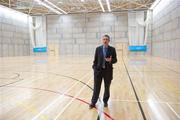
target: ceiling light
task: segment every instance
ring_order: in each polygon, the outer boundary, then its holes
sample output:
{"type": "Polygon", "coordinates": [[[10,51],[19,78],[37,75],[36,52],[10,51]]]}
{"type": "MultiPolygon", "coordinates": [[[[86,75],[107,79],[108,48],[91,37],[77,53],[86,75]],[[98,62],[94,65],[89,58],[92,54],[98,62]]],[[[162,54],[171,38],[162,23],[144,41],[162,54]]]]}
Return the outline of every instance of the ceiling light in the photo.
{"type": "Polygon", "coordinates": [[[34,0],[37,2],[41,5],[43,5],[45,7],[58,14],[62,14],[62,13],[51,7],[40,0],[34,0]]]}
{"type": "Polygon", "coordinates": [[[43,0],[46,2],[50,5],[57,9],[61,11],[65,14],[67,14],[67,12],[66,12],[51,2],[47,0],[43,0]]]}
{"type": "Polygon", "coordinates": [[[109,0],[106,0],[107,8],[108,6],[108,11],[111,12],[110,4],[109,0]]]}
{"type": "Polygon", "coordinates": [[[155,0],[151,6],[150,9],[154,9],[161,1],[162,0],[155,0]]]}
{"type": "Polygon", "coordinates": [[[98,1],[103,12],[105,12],[104,8],[102,4],[102,2],[103,1],[99,0],[98,1]]]}
{"type": "Polygon", "coordinates": [[[58,4],[62,4],[64,2],[60,1],[59,0],[58,4]]]}

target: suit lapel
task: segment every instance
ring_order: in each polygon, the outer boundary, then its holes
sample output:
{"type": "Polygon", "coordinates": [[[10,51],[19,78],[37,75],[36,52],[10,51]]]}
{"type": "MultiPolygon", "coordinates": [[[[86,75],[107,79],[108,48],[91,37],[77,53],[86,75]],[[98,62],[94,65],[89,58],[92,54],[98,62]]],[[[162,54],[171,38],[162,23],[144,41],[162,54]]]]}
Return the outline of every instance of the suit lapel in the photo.
{"type": "MultiPolygon", "coordinates": [[[[110,46],[108,46],[108,49],[106,55],[108,57],[112,56],[111,55],[111,51],[110,46]]],[[[103,51],[103,44],[100,48],[100,55],[103,59],[104,58],[103,51]]]]}
{"type": "Polygon", "coordinates": [[[107,55],[107,57],[110,57],[111,55],[111,51],[110,46],[108,46],[107,55]]]}
{"type": "Polygon", "coordinates": [[[103,55],[103,46],[99,47],[101,48],[100,51],[100,53],[101,57],[105,57],[103,55]]]}

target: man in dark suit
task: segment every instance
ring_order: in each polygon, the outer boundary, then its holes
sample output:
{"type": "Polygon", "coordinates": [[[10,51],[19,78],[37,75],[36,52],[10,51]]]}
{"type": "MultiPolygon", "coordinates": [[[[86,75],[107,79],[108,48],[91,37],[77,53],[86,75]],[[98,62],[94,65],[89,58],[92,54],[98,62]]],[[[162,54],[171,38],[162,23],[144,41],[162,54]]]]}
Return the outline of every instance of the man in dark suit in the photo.
{"type": "Polygon", "coordinates": [[[107,35],[104,35],[102,39],[102,43],[104,44],[96,48],[95,55],[93,63],[94,75],[94,86],[93,95],[91,100],[91,104],[89,106],[90,110],[91,109],[96,106],[95,105],[99,97],[99,95],[101,87],[102,79],[104,79],[104,83],[105,89],[103,98],[104,106],[105,107],[109,106],[108,105],[108,100],[110,96],[110,87],[111,81],[113,78],[113,64],[117,62],[116,53],[116,52],[115,48],[109,45],[110,39],[111,38],[107,35]]]}

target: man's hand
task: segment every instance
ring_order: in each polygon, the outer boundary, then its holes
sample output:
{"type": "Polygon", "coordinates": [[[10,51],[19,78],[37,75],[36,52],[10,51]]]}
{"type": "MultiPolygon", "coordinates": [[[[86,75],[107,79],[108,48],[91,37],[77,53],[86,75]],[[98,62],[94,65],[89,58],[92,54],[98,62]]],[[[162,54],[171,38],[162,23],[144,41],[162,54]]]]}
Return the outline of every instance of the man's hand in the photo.
{"type": "Polygon", "coordinates": [[[105,58],[105,59],[107,62],[111,62],[112,60],[112,56],[108,57],[110,58],[105,58]]]}

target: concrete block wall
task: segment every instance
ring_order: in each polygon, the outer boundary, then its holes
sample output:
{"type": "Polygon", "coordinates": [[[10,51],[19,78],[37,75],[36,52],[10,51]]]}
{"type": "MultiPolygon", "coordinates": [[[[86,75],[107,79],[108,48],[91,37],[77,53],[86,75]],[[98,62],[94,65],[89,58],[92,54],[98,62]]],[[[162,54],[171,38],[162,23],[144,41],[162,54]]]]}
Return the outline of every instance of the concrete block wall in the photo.
{"type": "Polygon", "coordinates": [[[170,0],[166,1],[163,1],[166,3],[160,3],[154,8],[153,13],[153,31],[152,48],[152,55],[169,59],[178,60],[180,60],[180,13],[180,0],[170,0]]]}
{"type": "Polygon", "coordinates": [[[30,55],[30,45],[28,27],[28,20],[27,22],[23,22],[13,18],[12,16],[8,15],[1,14],[1,10],[0,13],[0,57],[17,56],[25,56],[30,55]]]}
{"type": "Polygon", "coordinates": [[[118,43],[127,43],[128,41],[128,32],[127,13],[90,13],[86,14],[82,14],[62,15],[61,16],[55,15],[51,15],[47,16],[47,34],[48,44],[58,44],[59,46],[59,54],[80,55],[85,55],[94,54],[95,47],[101,44],[101,39],[102,35],[107,34],[111,35],[111,44],[115,45],[118,43]]]}
{"type": "MultiPolygon", "coordinates": [[[[146,54],[148,55],[152,55],[152,41],[153,33],[152,35],[153,29],[152,31],[153,23],[153,17],[152,10],[149,11],[149,21],[147,33],[147,42],[146,40],[147,44],[146,42],[147,46],[147,50],[146,54]]],[[[147,15],[147,11],[145,14],[146,14],[146,17],[148,17],[147,15]]]]}

